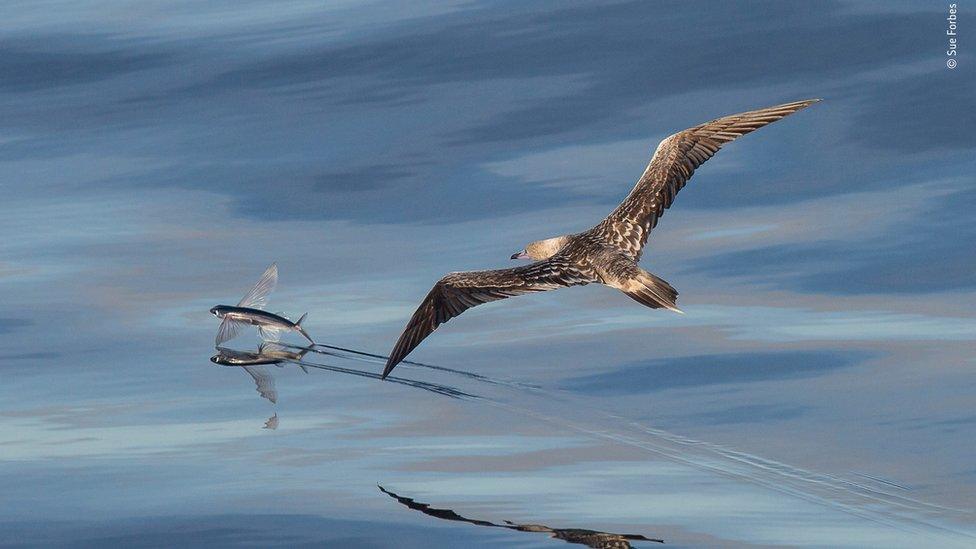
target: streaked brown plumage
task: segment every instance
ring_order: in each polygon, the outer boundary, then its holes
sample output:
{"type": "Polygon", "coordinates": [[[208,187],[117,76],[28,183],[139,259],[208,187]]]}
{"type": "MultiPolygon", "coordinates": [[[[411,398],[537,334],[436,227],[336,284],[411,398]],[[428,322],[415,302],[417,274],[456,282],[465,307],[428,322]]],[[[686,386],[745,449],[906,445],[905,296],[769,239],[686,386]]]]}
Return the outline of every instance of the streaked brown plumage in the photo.
{"type": "Polygon", "coordinates": [[[600,283],[619,289],[635,300],[651,308],[665,308],[679,312],[676,305],[677,291],[666,282],[637,266],[649,233],[697,168],[716,153],[724,144],[819,101],[810,99],[723,117],[671,135],[659,144],[651,160],[629,195],[601,223],[582,233],[561,236],[532,243],[512,258],[530,258],[537,262],[524,266],[507,269],[450,273],[437,282],[411,318],[392,351],[383,374],[383,378],[422,341],[440,325],[476,305],[527,293],[552,290],[562,287],[600,283]]]}

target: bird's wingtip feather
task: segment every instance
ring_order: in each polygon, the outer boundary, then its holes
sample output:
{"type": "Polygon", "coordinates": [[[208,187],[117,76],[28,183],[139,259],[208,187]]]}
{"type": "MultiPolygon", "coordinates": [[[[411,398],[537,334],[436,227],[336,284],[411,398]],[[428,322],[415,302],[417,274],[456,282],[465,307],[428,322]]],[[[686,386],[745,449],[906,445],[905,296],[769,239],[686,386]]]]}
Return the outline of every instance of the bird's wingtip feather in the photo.
{"type": "Polygon", "coordinates": [[[388,361],[383,372],[381,376],[381,380],[385,380],[392,371],[396,365],[396,363],[392,363],[392,361],[388,361]]]}

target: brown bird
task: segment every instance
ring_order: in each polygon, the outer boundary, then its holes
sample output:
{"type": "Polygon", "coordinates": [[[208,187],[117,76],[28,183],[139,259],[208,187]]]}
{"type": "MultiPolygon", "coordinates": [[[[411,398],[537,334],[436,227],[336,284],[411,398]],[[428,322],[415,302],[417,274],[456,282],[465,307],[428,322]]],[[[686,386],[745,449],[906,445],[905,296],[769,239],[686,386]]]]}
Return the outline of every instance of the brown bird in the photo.
{"type": "Polygon", "coordinates": [[[744,135],[821,100],[809,99],[724,117],[675,133],[662,141],[633,189],[623,202],[600,223],[587,231],[531,242],[511,259],[531,259],[536,263],[509,269],[449,273],[436,283],[409,321],[391,353],[383,374],[384,378],[425,338],[439,326],[470,308],[485,303],[523,294],[592,283],[600,283],[620,290],[633,299],[651,308],[664,308],[681,313],[676,304],[678,292],[666,281],[642,269],[637,265],[650,232],[698,167],[711,157],[724,145],[744,135]]]}

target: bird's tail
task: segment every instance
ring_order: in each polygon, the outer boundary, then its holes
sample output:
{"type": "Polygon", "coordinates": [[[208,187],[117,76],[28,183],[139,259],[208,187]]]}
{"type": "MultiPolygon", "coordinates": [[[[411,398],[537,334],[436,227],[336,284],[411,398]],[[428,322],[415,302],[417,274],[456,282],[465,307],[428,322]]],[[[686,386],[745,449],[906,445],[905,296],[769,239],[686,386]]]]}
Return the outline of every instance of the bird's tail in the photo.
{"type": "Polygon", "coordinates": [[[665,308],[678,313],[685,314],[675,305],[678,293],[668,282],[651,273],[641,270],[636,278],[631,279],[625,288],[620,288],[624,293],[636,301],[651,308],[665,308]]]}
{"type": "Polygon", "coordinates": [[[306,318],[308,313],[306,311],[295,323],[295,327],[303,337],[305,337],[310,343],[314,345],[315,343],[301,325],[306,318]]]}

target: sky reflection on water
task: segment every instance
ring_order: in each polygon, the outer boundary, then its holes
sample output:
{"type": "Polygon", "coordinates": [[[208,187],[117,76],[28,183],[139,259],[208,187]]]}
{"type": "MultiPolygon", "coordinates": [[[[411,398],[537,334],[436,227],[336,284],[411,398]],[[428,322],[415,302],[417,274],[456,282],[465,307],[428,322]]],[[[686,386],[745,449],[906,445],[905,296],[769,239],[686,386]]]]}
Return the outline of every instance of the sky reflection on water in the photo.
{"type": "MultiPolygon", "coordinates": [[[[976,475],[972,462],[976,288],[974,71],[964,56],[954,72],[944,68],[944,5],[911,3],[723,4],[701,9],[681,3],[497,3],[303,2],[131,3],[10,3],[0,24],[0,176],[6,207],[0,222],[0,480],[3,544],[297,544],[490,546],[559,546],[563,542],[502,530],[443,524],[390,502],[375,485],[473,517],[642,534],[676,545],[916,546],[964,540],[973,530],[976,475]],[[384,355],[429,285],[446,271],[503,266],[525,242],[591,226],[626,194],[660,137],[716,116],[805,97],[826,101],[731,145],[702,167],[655,230],[644,265],[679,289],[685,317],[641,309],[613,291],[590,286],[487,305],[439,330],[410,359],[454,371],[403,365],[394,384],[376,381],[382,365],[348,350],[384,355]],[[277,404],[258,397],[252,378],[209,362],[216,324],[207,309],[229,301],[273,260],[282,268],[271,310],[309,311],[308,331],[332,346],[306,355],[307,368],[264,366],[275,381],[277,404]],[[868,492],[902,502],[882,516],[862,514],[868,492]]],[[[255,349],[250,333],[234,341],[234,349],[255,349]]]]}

